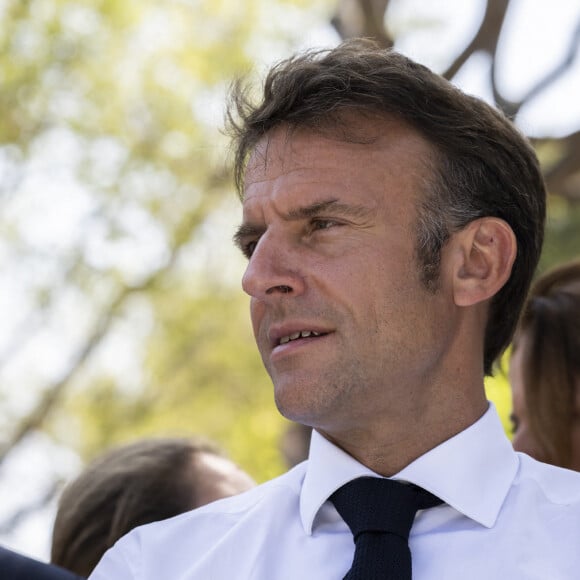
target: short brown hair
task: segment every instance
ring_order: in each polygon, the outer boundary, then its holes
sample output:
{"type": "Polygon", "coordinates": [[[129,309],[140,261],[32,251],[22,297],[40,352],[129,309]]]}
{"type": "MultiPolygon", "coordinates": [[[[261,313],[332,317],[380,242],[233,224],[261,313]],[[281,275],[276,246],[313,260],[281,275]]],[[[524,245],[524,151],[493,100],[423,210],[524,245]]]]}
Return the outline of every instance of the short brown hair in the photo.
{"type": "Polygon", "coordinates": [[[135,527],[174,516],[198,506],[195,494],[195,477],[192,466],[194,456],[201,452],[222,455],[214,444],[200,439],[162,438],[143,440],[113,449],[90,464],[80,476],[65,488],[60,499],[53,531],[51,562],[83,576],[88,576],[106,551],[121,537],[135,527]]]}
{"type": "Polygon", "coordinates": [[[392,50],[382,49],[372,42],[358,39],[345,42],[332,50],[310,51],[283,61],[272,68],[266,78],[261,101],[254,105],[241,81],[233,86],[227,118],[235,153],[235,182],[241,197],[247,161],[258,141],[278,126],[305,127],[314,130],[336,126],[347,140],[349,131],[342,131],[343,112],[350,111],[364,115],[388,114],[398,117],[419,132],[434,146],[437,156],[433,163],[433,178],[419,211],[416,251],[425,285],[432,289],[437,288],[441,250],[451,234],[475,219],[486,216],[502,218],[512,227],[517,240],[518,250],[510,279],[492,300],[485,336],[483,363],[486,374],[491,374],[494,361],[509,344],[538,261],[543,241],[546,204],[546,192],[536,155],[527,140],[505,116],[481,100],[465,94],[437,74],[392,50]]]}
{"type": "Polygon", "coordinates": [[[580,383],[580,259],[548,271],[535,282],[525,306],[514,339],[514,350],[519,348],[521,339],[526,336],[526,348],[522,354],[522,373],[525,403],[532,433],[544,452],[546,462],[569,468],[572,458],[572,423],[578,419],[576,398],[580,383]]]}

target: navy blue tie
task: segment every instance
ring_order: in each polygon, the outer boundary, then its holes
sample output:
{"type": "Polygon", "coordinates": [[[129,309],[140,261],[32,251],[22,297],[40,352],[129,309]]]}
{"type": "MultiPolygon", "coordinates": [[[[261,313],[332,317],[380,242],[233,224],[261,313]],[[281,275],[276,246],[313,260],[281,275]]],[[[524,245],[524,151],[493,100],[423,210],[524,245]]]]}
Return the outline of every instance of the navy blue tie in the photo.
{"type": "Polygon", "coordinates": [[[371,477],[362,477],[351,481],[340,488],[329,498],[352,532],[355,544],[355,553],[352,566],[343,580],[412,580],[411,556],[408,541],[411,528],[417,511],[441,504],[441,500],[429,492],[415,485],[402,483],[394,480],[371,477]]]}

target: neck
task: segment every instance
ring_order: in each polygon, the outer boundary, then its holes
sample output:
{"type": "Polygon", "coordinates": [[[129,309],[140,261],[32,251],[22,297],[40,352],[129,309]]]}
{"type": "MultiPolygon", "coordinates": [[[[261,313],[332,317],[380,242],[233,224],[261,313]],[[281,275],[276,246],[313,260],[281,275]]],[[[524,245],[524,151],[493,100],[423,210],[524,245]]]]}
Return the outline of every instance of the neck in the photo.
{"type": "Polygon", "coordinates": [[[322,435],[371,470],[386,477],[393,476],[419,457],[473,424],[486,412],[488,406],[482,387],[480,397],[475,397],[467,405],[464,398],[458,396],[454,403],[442,398],[422,409],[417,407],[416,412],[403,415],[401,420],[388,419],[377,425],[365,425],[363,429],[355,427],[343,430],[333,430],[317,429],[322,435]]]}

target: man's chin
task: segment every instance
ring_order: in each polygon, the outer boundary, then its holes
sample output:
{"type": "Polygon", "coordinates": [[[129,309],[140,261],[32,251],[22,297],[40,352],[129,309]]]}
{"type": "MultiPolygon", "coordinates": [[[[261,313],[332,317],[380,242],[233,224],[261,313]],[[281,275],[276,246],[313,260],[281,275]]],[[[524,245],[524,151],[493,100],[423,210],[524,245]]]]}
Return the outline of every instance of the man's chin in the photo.
{"type": "Polygon", "coordinates": [[[320,409],[320,402],[312,399],[307,393],[301,392],[299,388],[294,388],[290,389],[275,389],[275,402],[279,412],[282,416],[291,421],[315,428],[321,423],[322,416],[325,416],[325,409],[320,409]]]}

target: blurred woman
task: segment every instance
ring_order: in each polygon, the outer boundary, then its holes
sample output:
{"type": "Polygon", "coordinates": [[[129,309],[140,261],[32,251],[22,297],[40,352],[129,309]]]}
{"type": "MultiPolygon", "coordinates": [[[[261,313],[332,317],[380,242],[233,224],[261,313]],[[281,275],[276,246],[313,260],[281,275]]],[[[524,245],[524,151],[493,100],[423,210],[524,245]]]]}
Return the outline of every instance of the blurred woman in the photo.
{"type": "Polygon", "coordinates": [[[533,286],[514,338],[509,374],[512,391],[513,413],[511,417],[514,431],[513,444],[515,449],[526,453],[544,462],[580,471],[580,259],[551,269],[538,279],[533,286]]]}
{"type": "Polygon", "coordinates": [[[51,562],[83,576],[88,576],[106,551],[121,537],[137,526],[168,518],[212,502],[248,490],[256,483],[235,464],[224,456],[214,444],[204,440],[173,438],[161,439],[147,439],[113,449],[95,460],[72,482],[66,487],[60,499],[53,532],[51,562]]]}

